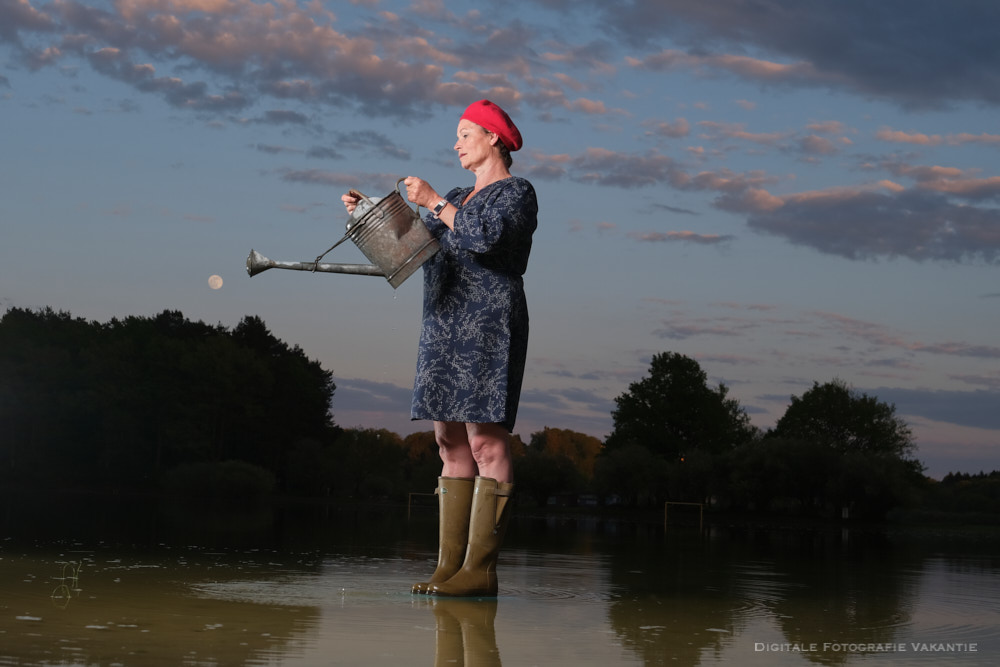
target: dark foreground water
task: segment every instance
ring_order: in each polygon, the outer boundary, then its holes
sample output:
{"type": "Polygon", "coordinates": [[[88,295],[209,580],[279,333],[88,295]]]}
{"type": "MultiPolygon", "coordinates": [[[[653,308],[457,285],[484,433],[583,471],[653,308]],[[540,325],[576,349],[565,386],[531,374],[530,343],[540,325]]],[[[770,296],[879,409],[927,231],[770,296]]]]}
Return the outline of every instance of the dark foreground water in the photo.
{"type": "Polygon", "coordinates": [[[443,666],[626,665],[997,665],[1000,661],[1000,543],[993,532],[943,527],[932,529],[829,528],[678,525],[669,527],[585,518],[513,518],[499,567],[500,596],[491,600],[450,600],[410,595],[410,586],[431,573],[436,555],[435,509],[375,508],[298,506],[228,512],[132,498],[93,499],[21,495],[0,498],[0,665],[443,666]]]}

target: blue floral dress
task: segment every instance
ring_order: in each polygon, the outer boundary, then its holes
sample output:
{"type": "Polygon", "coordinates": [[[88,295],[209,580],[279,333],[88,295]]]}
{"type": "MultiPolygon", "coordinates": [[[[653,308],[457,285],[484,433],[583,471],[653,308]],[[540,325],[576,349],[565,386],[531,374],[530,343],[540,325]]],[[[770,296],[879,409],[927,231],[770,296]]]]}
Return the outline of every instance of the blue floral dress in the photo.
{"type": "Polygon", "coordinates": [[[511,177],[486,186],[463,205],[473,187],[452,189],[445,199],[458,208],[453,230],[431,215],[424,216],[429,230],[440,241],[441,250],[424,264],[423,318],[410,418],[475,423],[500,423],[512,432],[518,406],[526,358],[528,333],[528,312],[522,283],[537,222],[537,199],[532,185],[523,178],[511,177]]]}

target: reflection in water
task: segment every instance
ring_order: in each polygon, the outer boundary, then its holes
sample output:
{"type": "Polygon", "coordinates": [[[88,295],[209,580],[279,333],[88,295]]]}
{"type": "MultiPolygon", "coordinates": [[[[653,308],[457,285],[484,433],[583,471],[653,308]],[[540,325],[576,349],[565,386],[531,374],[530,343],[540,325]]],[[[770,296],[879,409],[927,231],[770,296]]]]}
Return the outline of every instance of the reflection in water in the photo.
{"type": "Polygon", "coordinates": [[[731,545],[705,537],[697,530],[669,532],[663,540],[650,541],[648,548],[615,551],[611,565],[612,584],[620,593],[609,603],[608,616],[612,627],[629,649],[641,656],[646,665],[673,664],[697,665],[703,655],[717,655],[739,633],[747,613],[753,613],[732,593],[738,577],[732,567],[734,553],[731,545]]]}
{"type": "Polygon", "coordinates": [[[837,531],[797,535],[792,539],[784,539],[770,549],[773,555],[769,567],[791,585],[767,606],[789,642],[817,648],[806,652],[811,660],[824,664],[844,664],[852,655],[845,652],[822,650],[826,644],[850,643],[867,646],[886,646],[898,644],[907,624],[918,590],[920,559],[887,541],[884,534],[859,532],[845,536],[837,531]]]}
{"type": "Polygon", "coordinates": [[[502,571],[499,598],[481,600],[410,595],[410,585],[427,571],[436,554],[436,518],[432,515],[406,520],[405,508],[275,507],[243,514],[119,500],[99,507],[75,502],[77,521],[64,521],[66,501],[27,503],[0,497],[0,665],[164,665],[272,667],[416,665],[497,667],[507,665],[797,665],[926,664],[993,665],[1000,653],[1000,613],[995,602],[1000,578],[996,531],[981,533],[773,527],[719,526],[664,531],[661,526],[587,519],[514,517],[498,568],[502,571]],[[883,652],[883,646],[908,646],[907,651],[883,652]]]}
{"type": "Polygon", "coordinates": [[[262,615],[254,606],[188,596],[186,587],[208,579],[216,580],[233,574],[226,563],[215,561],[196,563],[188,555],[172,562],[166,559],[153,562],[97,552],[71,554],[85,563],[78,584],[79,592],[69,603],[49,597],[51,572],[59,572],[59,561],[65,554],[35,553],[0,560],[0,581],[4,581],[0,634],[3,638],[0,655],[22,658],[27,665],[42,661],[60,664],[148,664],[152,659],[163,664],[208,663],[242,665],[269,653],[281,652],[290,640],[313,627],[317,610],[304,607],[288,607],[262,615]]]}
{"type": "Polygon", "coordinates": [[[256,570],[258,576],[267,576],[266,564],[249,559],[233,562],[229,557],[187,552],[158,554],[153,560],[127,551],[81,549],[79,544],[61,552],[33,551],[12,556],[6,552],[0,562],[0,638],[0,656],[21,658],[26,665],[44,661],[56,664],[217,664],[235,665],[252,664],[263,656],[283,653],[293,639],[315,629],[318,609],[300,606],[273,607],[262,613],[258,606],[192,596],[190,590],[207,582],[218,582],[256,570]],[[79,569],[71,599],[52,596],[52,582],[60,580],[66,558],[75,559],[79,569]]]}
{"type": "Polygon", "coordinates": [[[436,623],[435,636],[435,667],[502,667],[494,626],[498,603],[497,599],[431,598],[427,600],[433,611],[436,623]]]}

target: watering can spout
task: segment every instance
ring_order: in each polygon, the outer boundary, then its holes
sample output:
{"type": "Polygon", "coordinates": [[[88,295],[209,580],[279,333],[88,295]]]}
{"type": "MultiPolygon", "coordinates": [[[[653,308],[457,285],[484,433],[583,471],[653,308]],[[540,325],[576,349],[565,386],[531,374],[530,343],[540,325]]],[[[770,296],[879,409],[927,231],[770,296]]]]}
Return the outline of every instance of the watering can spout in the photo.
{"type": "Polygon", "coordinates": [[[246,268],[248,275],[252,277],[266,270],[274,268],[315,272],[340,273],[359,275],[386,276],[379,267],[369,264],[347,264],[304,262],[292,262],[271,260],[252,248],[246,262],[246,268]]]}

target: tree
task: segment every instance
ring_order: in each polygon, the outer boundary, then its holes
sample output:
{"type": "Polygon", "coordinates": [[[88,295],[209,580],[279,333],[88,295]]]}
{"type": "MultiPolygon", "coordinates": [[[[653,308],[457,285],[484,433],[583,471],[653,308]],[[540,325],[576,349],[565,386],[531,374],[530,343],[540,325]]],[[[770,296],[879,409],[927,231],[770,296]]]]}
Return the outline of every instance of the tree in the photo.
{"type": "Polygon", "coordinates": [[[735,509],[782,514],[820,515],[834,510],[828,506],[831,482],[839,473],[841,455],[829,448],[813,442],[775,437],[768,437],[749,446],[739,448],[728,455],[724,466],[727,470],[726,481],[719,489],[722,502],[735,509]]]}
{"type": "Polygon", "coordinates": [[[666,462],[647,448],[636,444],[630,444],[605,453],[597,462],[595,473],[595,487],[598,493],[608,498],[616,494],[625,506],[649,506],[660,507],[661,499],[666,496],[668,469],[666,462]]]}
{"type": "Polygon", "coordinates": [[[750,423],[748,416],[735,399],[728,398],[728,388],[720,383],[715,389],[708,387],[706,374],[695,360],[677,353],[667,352],[653,355],[649,376],[630,384],[628,391],[615,398],[617,407],[612,413],[613,431],[605,443],[608,450],[620,449],[630,444],[640,445],[670,461],[677,461],[686,453],[697,450],[709,453],[721,453],[755,438],[756,430],[750,423]]]}
{"type": "Polygon", "coordinates": [[[536,450],[529,447],[527,455],[514,459],[514,475],[520,494],[533,499],[537,505],[544,506],[552,494],[578,494],[584,489],[584,483],[582,477],[573,463],[567,456],[560,454],[553,454],[536,450]]]}
{"type": "Polygon", "coordinates": [[[915,448],[910,429],[905,421],[895,415],[895,407],[866,394],[855,391],[842,381],[836,379],[824,384],[816,383],[800,397],[791,397],[791,404],[764,441],[786,440],[795,447],[781,456],[790,474],[787,488],[803,488],[798,482],[813,479],[805,488],[814,487],[818,502],[835,513],[847,508],[852,517],[881,518],[893,507],[912,503],[916,491],[922,483],[922,465],[912,457],[915,448]]]}
{"type": "Polygon", "coordinates": [[[876,397],[855,391],[841,380],[835,379],[822,385],[816,383],[800,397],[791,396],[791,403],[770,435],[805,440],[830,447],[842,453],[878,454],[901,459],[909,459],[915,450],[911,431],[905,421],[895,415],[895,406],[879,401],[876,397]]]}
{"type": "Polygon", "coordinates": [[[357,428],[343,429],[330,451],[337,462],[333,484],[333,494],[360,499],[403,498],[407,490],[404,478],[404,467],[408,457],[401,438],[398,434],[383,428],[357,428]]]}
{"type": "Polygon", "coordinates": [[[570,460],[584,478],[593,479],[595,462],[603,447],[602,443],[598,438],[570,430],[545,427],[542,431],[531,434],[530,445],[531,450],[545,453],[554,456],[563,456],[570,460]]]}

